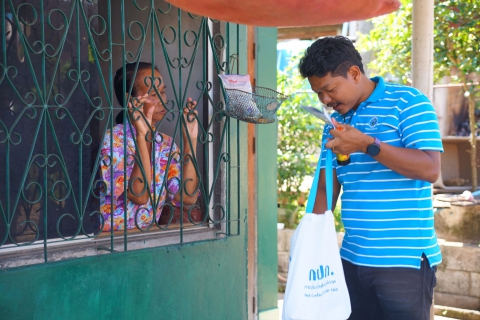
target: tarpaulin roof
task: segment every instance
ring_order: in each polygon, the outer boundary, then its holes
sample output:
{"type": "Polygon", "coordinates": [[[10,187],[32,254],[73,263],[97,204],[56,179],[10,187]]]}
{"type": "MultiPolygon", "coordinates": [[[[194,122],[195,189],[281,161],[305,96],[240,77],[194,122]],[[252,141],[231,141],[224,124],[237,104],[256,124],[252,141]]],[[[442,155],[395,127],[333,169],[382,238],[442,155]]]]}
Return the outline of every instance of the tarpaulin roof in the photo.
{"type": "Polygon", "coordinates": [[[309,26],[328,25],[357,20],[363,20],[395,11],[400,7],[400,0],[165,0],[173,5],[193,14],[209,17],[215,19],[249,25],[278,27],[293,26],[309,26]]]}

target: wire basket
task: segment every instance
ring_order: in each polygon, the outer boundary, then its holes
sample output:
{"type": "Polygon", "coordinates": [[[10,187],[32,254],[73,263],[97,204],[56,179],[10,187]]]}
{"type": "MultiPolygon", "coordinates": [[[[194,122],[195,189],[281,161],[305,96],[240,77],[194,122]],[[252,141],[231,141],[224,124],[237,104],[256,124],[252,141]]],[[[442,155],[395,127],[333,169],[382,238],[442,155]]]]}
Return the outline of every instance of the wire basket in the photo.
{"type": "Polygon", "coordinates": [[[247,92],[235,89],[225,89],[226,93],[226,107],[225,114],[230,117],[246,122],[258,124],[273,123],[276,119],[276,113],[282,103],[287,97],[287,96],[274,90],[264,87],[252,86],[252,93],[247,92]]]}

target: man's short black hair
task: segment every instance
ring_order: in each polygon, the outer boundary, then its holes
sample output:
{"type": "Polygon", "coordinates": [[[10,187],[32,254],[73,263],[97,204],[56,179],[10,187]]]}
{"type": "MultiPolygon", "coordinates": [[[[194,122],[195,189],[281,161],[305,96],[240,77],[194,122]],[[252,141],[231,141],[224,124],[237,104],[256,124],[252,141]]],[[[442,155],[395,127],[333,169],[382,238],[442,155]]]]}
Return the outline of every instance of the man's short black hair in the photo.
{"type": "Polygon", "coordinates": [[[311,76],[324,77],[329,73],[333,76],[340,76],[347,77],[347,73],[351,66],[356,65],[364,74],[362,59],[359,53],[354,46],[352,42],[348,38],[341,36],[335,36],[333,37],[327,37],[319,39],[312,44],[305,52],[305,56],[301,58],[299,65],[299,70],[302,77],[307,78],[311,76]]]}

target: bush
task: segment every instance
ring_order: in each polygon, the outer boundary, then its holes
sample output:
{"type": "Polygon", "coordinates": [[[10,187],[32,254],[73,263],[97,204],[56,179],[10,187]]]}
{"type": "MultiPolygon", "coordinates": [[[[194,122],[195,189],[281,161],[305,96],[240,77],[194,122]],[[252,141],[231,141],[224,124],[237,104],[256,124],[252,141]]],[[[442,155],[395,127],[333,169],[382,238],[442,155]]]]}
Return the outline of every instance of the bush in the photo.
{"type": "MultiPolygon", "coordinates": [[[[323,123],[303,110],[300,106],[313,106],[319,107],[319,102],[316,94],[309,89],[308,81],[301,78],[298,74],[297,68],[301,56],[294,56],[285,71],[278,71],[277,90],[290,96],[278,111],[278,136],[277,159],[278,167],[277,182],[278,198],[280,210],[283,214],[279,216],[279,222],[285,223],[286,228],[295,228],[305,213],[305,207],[318,160],[320,151],[323,128],[323,123]]],[[[340,219],[340,205],[335,209],[336,225],[339,230],[343,228],[340,219]]]]}

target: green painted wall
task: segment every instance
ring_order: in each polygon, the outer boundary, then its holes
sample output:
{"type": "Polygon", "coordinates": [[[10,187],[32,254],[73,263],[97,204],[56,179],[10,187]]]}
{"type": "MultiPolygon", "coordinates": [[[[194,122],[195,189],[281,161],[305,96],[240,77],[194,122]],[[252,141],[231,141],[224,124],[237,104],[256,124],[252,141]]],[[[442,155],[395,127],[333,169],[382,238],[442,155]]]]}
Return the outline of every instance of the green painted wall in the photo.
{"type": "MultiPolygon", "coordinates": [[[[277,122],[273,124],[257,125],[256,134],[257,170],[258,228],[258,276],[257,280],[258,286],[258,308],[259,312],[277,308],[278,294],[278,282],[277,275],[278,271],[277,244],[277,191],[276,187],[277,171],[277,122]]],[[[256,63],[256,85],[276,89],[276,62],[277,28],[256,28],[256,44],[257,48],[256,63]]]]}
{"type": "MultiPolygon", "coordinates": [[[[0,270],[0,320],[46,319],[50,320],[61,319],[167,319],[171,320],[184,319],[222,319],[243,320],[247,318],[247,193],[248,181],[245,179],[240,182],[240,235],[221,240],[200,242],[193,244],[164,247],[90,257],[4,270],[0,270]]],[[[237,154],[236,147],[231,149],[231,166],[241,166],[240,176],[246,176],[247,165],[246,125],[241,122],[239,136],[237,137],[236,121],[232,121],[231,139],[240,143],[240,163],[236,164],[237,154]]],[[[246,73],[246,28],[242,27],[239,34],[240,38],[240,73],[246,73]]],[[[236,48],[236,31],[232,30],[232,47],[236,48]]],[[[233,173],[231,183],[233,187],[237,186],[237,175],[233,173]]],[[[232,209],[236,208],[237,199],[234,195],[231,199],[232,209]]],[[[236,212],[232,212],[232,216],[236,217],[236,212]]]]}
{"type": "Polygon", "coordinates": [[[131,319],[246,319],[246,301],[244,295],[246,291],[246,251],[244,241],[245,229],[242,225],[242,236],[220,241],[199,243],[191,245],[158,248],[78,259],[4,271],[0,272],[0,319],[131,319]]]}

